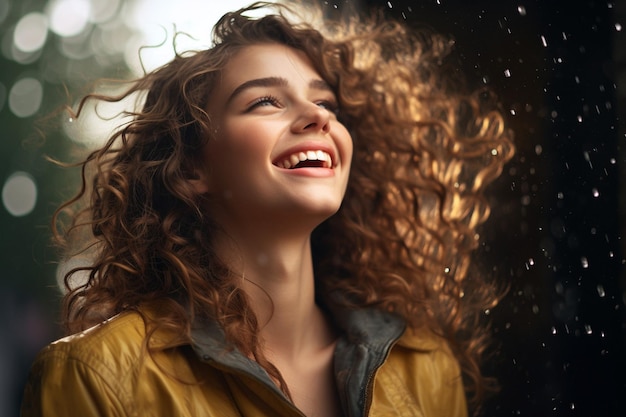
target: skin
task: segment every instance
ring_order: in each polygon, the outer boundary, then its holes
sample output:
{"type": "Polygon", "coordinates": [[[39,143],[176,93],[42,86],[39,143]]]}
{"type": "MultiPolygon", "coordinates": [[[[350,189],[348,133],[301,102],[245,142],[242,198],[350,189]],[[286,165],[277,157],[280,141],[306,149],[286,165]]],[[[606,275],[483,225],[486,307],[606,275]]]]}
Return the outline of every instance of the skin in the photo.
{"type": "Polygon", "coordinates": [[[307,415],[340,416],[332,370],[332,359],[336,336],[331,323],[314,301],[314,278],[310,242],[310,236],[315,227],[338,210],[346,190],[352,154],[352,140],[346,128],[336,119],[336,97],[303,53],[280,44],[260,44],[245,47],[234,56],[222,72],[222,80],[211,95],[208,111],[217,127],[216,138],[205,147],[195,183],[197,191],[209,195],[208,212],[223,227],[224,233],[216,238],[217,251],[241,277],[241,283],[259,320],[266,356],[277,366],[288,385],[295,403],[307,415]],[[332,162],[310,162],[311,167],[286,169],[283,161],[296,161],[290,155],[320,150],[331,156],[332,162]]]}

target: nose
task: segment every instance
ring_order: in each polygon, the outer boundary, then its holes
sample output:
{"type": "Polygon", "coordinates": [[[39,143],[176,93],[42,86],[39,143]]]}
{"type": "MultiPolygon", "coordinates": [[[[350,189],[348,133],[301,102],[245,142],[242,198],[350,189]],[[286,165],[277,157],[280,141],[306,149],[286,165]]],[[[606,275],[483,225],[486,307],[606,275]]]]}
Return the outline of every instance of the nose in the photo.
{"type": "Polygon", "coordinates": [[[319,132],[328,133],[330,130],[330,117],[329,110],[314,103],[309,102],[302,105],[298,115],[292,126],[292,131],[295,133],[319,132]]]}

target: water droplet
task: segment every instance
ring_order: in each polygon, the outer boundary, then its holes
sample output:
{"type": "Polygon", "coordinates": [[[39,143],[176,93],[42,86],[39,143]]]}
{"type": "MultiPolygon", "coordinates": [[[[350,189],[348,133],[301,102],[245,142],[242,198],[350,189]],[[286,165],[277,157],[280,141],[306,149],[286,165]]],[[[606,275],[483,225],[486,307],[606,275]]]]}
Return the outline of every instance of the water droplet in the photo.
{"type": "Polygon", "coordinates": [[[493,156],[497,156],[498,154],[498,150],[496,149],[492,149],[491,151],[491,155],[493,156]]]}
{"type": "Polygon", "coordinates": [[[585,331],[587,335],[591,335],[593,333],[592,329],[590,325],[585,325],[584,328],[585,326],[585,331]]]}
{"type": "Polygon", "coordinates": [[[541,41],[543,46],[546,47],[547,47],[547,42],[546,38],[542,35],[541,36],[541,41]]]}
{"type": "Polygon", "coordinates": [[[596,189],[598,188],[593,188],[592,191],[592,195],[597,198],[600,194],[598,190],[596,189]]]}
{"type": "Polygon", "coordinates": [[[489,315],[490,313],[490,309],[486,309],[484,312],[485,315],[489,315]]]}
{"type": "Polygon", "coordinates": [[[522,16],[526,16],[527,13],[525,7],[522,5],[521,5],[517,7],[517,9],[518,13],[522,16]]]}
{"type": "Polygon", "coordinates": [[[613,165],[616,164],[616,158],[610,158],[609,162],[613,165]]]}
{"type": "Polygon", "coordinates": [[[538,156],[542,154],[543,149],[541,145],[540,146],[539,144],[535,146],[535,152],[538,156]]]}
{"type": "Polygon", "coordinates": [[[507,68],[504,72],[505,77],[511,77],[511,71],[508,69],[507,68]]]}
{"type": "Polygon", "coordinates": [[[575,404],[574,403],[570,403],[570,409],[574,410],[575,408],[575,404]]]}
{"type": "Polygon", "coordinates": [[[557,193],[557,197],[559,200],[563,200],[564,198],[564,194],[563,192],[559,192],[557,193]]]}
{"type": "Polygon", "coordinates": [[[578,115],[577,118],[578,122],[582,122],[583,120],[582,116],[580,115],[578,115]]]}
{"type": "Polygon", "coordinates": [[[582,258],[581,256],[581,264],[583,268],[587,269],[589,267],[589,263],[587,258],[583,256],[582,258]]]}
{"type": "Polygon", "coordinates": [[[557,333],[557,329],[553,326],[552,325],[551,331],[552,335],[556,335],[557,333]]]}
{"type": "Polygon", "coordinates": [[[601,297],[605,297],[606,294],[603,285],[599,284],[598,283],[596,290],[597,288],[598,295],[601,297]]]}
{"type": "Polygon", "coordinates": [[[532,311],[534,314],[538,314],[539,312],[539,306],[535,304],[535,305],[532,306],[532,311]]]}
{"type": "Polygon", "coordinates": [[[391,2],[389,1],[388,0],[387,4],[390,9],[394,8],[393,7],[391,2]]]}
{"type": "Polygon", "coordinates": [[[444,270],[445,273],[449,273],[450,272],[450,268],[449,267],[445,267],[444,270]]]}
{"type": "Polygon", "coordinates": [[[619,23],[615,23],[615,28],[617,32],[618,30],[618,32],[622,30],[622,25],[619,23]]]}

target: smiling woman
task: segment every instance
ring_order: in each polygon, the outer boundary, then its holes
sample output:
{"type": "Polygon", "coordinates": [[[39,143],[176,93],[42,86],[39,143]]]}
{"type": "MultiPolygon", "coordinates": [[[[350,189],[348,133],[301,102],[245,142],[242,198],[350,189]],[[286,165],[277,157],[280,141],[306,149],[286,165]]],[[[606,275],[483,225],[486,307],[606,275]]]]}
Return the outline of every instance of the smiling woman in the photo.
{"type": "Polygon", "coordinates": [[[65,275],[64,319],[70,336],[46,347],[35,361],[23,403],[22,416],[116,415],[210,416],[467,416],[466,391],[475,411],[489,385],[480,372],[480,358],[487,340],[478,323],[481,311],[498,301],[492,286],[470,269],[470,255],[477,245],[476,229],[490,214],[483,192],[514,152],[505,127],[488,94],[469,94],[450,88],[441,64],[449,44],[433,34],[416,34],[391,21],[344,22],[319,29],[284,16],[287,7],[259,4],[225,15],[216,26],[212,48],[181,56],[139,79],[119,96],[87,95],[75,116],[92,101],[119,102],[143,92],[146,101],[110,139],[82,162],[83,188],[56,212],[54,230],[68,261],[91,256],[65,275]],[[256,19],[247,15],[263,7],[266,15],[256,19]]]}

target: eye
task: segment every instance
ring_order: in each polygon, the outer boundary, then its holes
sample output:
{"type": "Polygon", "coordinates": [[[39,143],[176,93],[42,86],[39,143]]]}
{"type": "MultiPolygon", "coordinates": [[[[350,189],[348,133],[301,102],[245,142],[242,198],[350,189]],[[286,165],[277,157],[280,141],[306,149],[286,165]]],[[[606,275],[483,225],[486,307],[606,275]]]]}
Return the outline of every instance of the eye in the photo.
{"type": "Polygon", "coordinates": [[[256,99],[251,103],[247,110],[249,111],[259,107],[263,107],[272,106],[279,107],[280,105],[280,101],[276,97],[269,95],[265,96],[263,96],[256,99]]]}
{"type": "Polygon", "coordinates": [[[316,105],[327,110],[332,113],[336,115],[338,115],[339,111],[338,105],[336,101],[332,100],[322,100],[317,102],[316,101],[316,105]]]}

